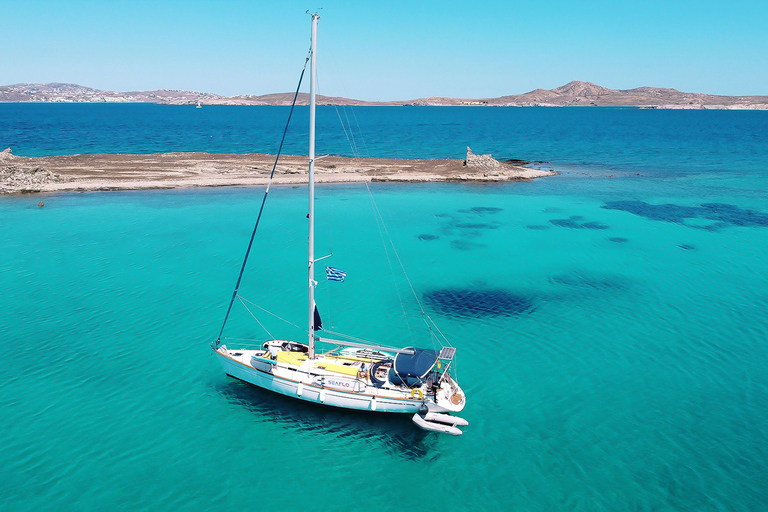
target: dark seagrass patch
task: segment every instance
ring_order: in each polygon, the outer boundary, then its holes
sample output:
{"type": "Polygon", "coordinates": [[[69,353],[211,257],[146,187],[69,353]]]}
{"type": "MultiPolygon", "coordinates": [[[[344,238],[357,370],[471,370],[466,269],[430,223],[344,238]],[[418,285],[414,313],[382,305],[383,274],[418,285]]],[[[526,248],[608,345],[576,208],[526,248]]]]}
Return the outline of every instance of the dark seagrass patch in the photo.
{"type": "Polygon", "coordinates": [[[450,244],[452,248],[464,251],[468,251],[472,250],[476,248],[487,247],[483,244],[473,242],[466,240],[453,240],[450,244]]]}
{"type": "Polygon", "coordinates": [[[699,206],[689,206],[674,204],[650,204],[643,201],[613,201],[605,203],[601,208],[625,211],[648,219],[675,223],[698,229],[709,231],[718,231],[729,226],[752,227],[768,227],[768,214],[756,210],[744,209],[736,205],[721,203],[706,203],[699,206]],[[705,225],[691,224],[688,220],[703,219],[712,222],[705,225]]]}
{"type": "Polygon", "coordinates": [[[556,226],[574,229],[602,230],[609,229],[609,226],[596,221],[584,221],[582,216],[572,216],[567,219],[550,219],[550,223],[556,226]]]}
{"type": "Polygon", "coordinates": [[[484,317],[515,316],[531,312],[536,308],[531,298],[501,289],[490,289],[478,290],[458,288],[432,290],[423,295],[426,304],[434,310],[444,315],[458,317],[484,317]]]}

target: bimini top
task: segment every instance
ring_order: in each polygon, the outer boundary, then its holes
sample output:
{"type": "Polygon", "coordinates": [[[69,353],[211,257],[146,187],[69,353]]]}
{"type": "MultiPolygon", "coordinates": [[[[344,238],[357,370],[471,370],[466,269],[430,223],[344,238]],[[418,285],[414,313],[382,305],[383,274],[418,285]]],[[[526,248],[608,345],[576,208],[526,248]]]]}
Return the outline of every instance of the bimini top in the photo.
{"type": "Polygon", "coordinates": [[[409,377],[414,377],[418,379],[423,379],[432,368],[437,361],[438,357],[438,351],[431,349],[420,349],[409,347],[404,350],[413,351],[413,354],[398,353],[394,360],[394,369],[396,374],[402,379],[409,377]]]}

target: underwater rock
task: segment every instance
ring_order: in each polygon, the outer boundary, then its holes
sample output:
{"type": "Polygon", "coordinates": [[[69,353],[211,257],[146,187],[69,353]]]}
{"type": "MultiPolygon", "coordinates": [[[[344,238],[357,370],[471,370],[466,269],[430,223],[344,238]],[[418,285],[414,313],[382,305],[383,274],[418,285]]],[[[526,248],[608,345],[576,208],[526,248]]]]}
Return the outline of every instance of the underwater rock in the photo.
{"type": "Polygon", "coordinates": [[[608,240],[615,243],[619,244],[623,244],[629,242],[629,239],[622,237],[609,237],[608,240]]]}

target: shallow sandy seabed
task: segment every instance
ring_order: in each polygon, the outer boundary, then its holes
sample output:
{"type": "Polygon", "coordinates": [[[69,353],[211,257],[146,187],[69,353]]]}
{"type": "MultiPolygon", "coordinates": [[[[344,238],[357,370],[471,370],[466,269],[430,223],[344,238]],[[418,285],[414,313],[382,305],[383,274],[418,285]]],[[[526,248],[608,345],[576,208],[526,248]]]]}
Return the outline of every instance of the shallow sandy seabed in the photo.
{"type": "MultiPolygon", "coordinates": [[[[39,182],[19,180],[0,182],[0,193],[145,189],[221,186],[254,186],[267,184],[274,161],[274,155],[255,154],[161,153],[144,155],[129,154],[89,155],[73,155],[42,157],[21,157],[9,155],[0,162],[7,176],[11,165],[16,173],[28,173],[34,169],[44,169],[59,176],[46,180],[41,172],[39,182]]],[[[557,174],[552,171],[535,169],[503,163],[494,168],[479,168],[467,167],[462,160],[444,159],[390,159],[325,156],[316,159],[316,183],[373,182],[444,182],[448,181],[491,182],[522,181],[557,174]]],[[[308,163],[307,156],[282,156],[275,172],[274,184],[306,184],[308,163]]]]}

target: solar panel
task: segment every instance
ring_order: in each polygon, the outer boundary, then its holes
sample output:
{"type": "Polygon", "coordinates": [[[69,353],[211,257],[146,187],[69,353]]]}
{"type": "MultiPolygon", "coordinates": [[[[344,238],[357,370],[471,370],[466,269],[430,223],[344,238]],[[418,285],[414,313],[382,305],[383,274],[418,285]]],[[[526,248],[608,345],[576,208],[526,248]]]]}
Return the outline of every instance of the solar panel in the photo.
{"type": "Polygon", "coordinates": [[[456,348],[452,347],[443,347],[440,352],[438,356],[441,359],[448,360],[452,360],[455,354],[456,350],[456,348]]]}

